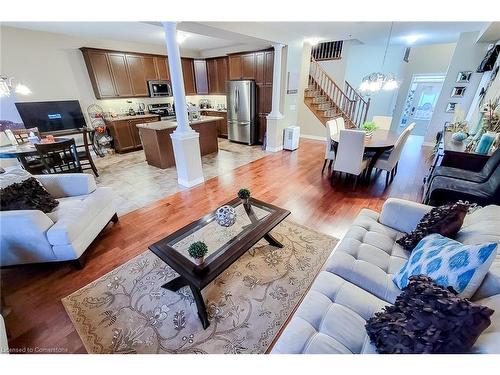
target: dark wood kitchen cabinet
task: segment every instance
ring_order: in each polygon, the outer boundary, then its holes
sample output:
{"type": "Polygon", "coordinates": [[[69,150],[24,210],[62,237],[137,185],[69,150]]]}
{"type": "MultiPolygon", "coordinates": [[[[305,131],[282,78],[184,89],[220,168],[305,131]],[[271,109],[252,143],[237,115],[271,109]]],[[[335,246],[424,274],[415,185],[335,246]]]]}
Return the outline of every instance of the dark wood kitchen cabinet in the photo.
{"type": "Polygon", "coordinates": [[[148,95],[148,91],[146,75],[145,62],[143,57],[138,55],[132,55],[126,54],[126,60],[129,71],[132,89],[134,96],[139,96],[139,97],[148,95]]]}
{"type": "Polygon", "coordinates": [[[244,79],[255,79],[255,53],[248,53],[250,54],[241,55],[241,78],[244,79]]]}
{"type": "Polygon", "coordinates": [[[182,68],[185,91],[186,95],[196,95],[196,88],[195,81],[194,68],[193,59],[187,58],[181,58],[181,62],[182,68]]]}
{"type": "Polygon", "coordinates": [[[153,115],[147,117],[135,118],[106,119],[106,124],[113,139],[114,150],[119,153],[136,150],[142,148],[142,144],[137,124],[159,121],[159,116],[153,115]]]}
{"type": "Polygon", "coordinates": [[[94,92],[97,99],[104,99],[117,97],[110,64],[107,52],[98,50],[82,50],[82,51],[94,92]]]}
{"type": "Polygon", "coordinates": [[[206,60],[193,60],[194,69],[195,83],[196,89],[196,93],[200,95],[205,95],[209,94],[208,75],[207,68],[207,64],[206,60]]]}
{"type": "Polygon", "coordinates": [[[217,120],[217,136],[219,137],[226,138],[228,137],[227,116],[227,112],[225,111],[205,111],[201,110],[201,115],[222,117],[224,119],[217,120]]]}
{"type": "Polygon", "coordinates": [[[228,61],[227,57],[220,57],[218,58],[207,59],[207,70],[208,82],[209,94],[220,94],[225,95],[226,91],[225,86],[226,82],[228,79],[228,61]]]}
{"type": "Polygon", "coordinates": [[[242,75],[242,71],[241,56],[239,55],[230,55],[228,59],[229,67],[229,79],[232,80],[236,80],[241,79],[242,75]]]}
{"type": "Polygon", "coordinates": [[[161,80],[170,80],[170,77],[168,65],[168,58],[164,56],[155,56],[154,59],[156,71],[156,79],[161,80]]]}
{"type": "Polygon", "coordinates": [[[134,96],[131,79],[127,63],[125,54],[119,53],[109,53],[108,55],[110,63],[113,78],[115,85],[115,90],[118,97],[130,97],[134,96]]]}

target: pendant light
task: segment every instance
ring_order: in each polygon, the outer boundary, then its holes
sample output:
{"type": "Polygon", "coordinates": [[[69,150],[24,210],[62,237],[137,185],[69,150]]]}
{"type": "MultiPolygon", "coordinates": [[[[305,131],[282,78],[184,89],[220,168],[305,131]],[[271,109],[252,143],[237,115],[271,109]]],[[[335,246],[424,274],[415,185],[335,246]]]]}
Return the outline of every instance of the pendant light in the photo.
{"type": "MultiPolygon", "coordinates": [[[[359,89],[363,94],[368,95],[372,93],[378,92],[381,90],[387,91],[391,91],[398,88],[399,86],[394,74],[392,73],[385,74],[380,72],[374,72],[364,77],[360,86],[359,89]]],[[[391,25],[387,41],[383,58],[381,70],[383,70],[385,63],[386,57],[392,34],[394,22],[391,22],[391,25]]]]}
{"type": "Polygon", "coordinates": [[[0,97],[6,97],[10,96],[14,92],[23,95],[27,95],[31,94],[31,90],[23,84],[19,83],[15,84],[14,78],[5,76],[0,74],[0,97]]]}

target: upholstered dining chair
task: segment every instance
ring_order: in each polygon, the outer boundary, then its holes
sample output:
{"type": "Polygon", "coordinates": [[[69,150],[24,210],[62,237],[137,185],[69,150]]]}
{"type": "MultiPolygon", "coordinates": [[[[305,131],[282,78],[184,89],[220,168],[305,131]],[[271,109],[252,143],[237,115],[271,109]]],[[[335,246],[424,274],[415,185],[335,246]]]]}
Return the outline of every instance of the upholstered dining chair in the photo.
{"type": "Polygon", "coordinates": [[[329,168],[331,168],[332,164],[335,159],[335,152],[332,141],[332,136],[338,132],[337,127],[337,123],[335,119],[328,121],[327,122],[325,128],[326,132],[325,151],[325,158],[322,170],[322,174],[323,173],[327,163],[329,160],[329,168]]]}
{"type": "Polygon", "coordinates": [[[392,118],[392,116],[373,116],[373,117],[372,121],[377,125],[378,129],[383,130],[389,130],[391,126],[392,118]]]}
{"type": "Polygon", "coordinates": [[[80,173],[82,170],[74,139],[70,139],[56,143],[40,144],[35,144],[35,147],[45,167],[42,172],[45,174],[72,173],[80,173]]]}
{"type": "MultiPolygon", "coordinates": [[[[340,131],[339,141],[333,170],[336,172],[343,172],[349,175],[355,176],[354,184],[353,188],[356,189],[359,176],[366,171],[370,159],[365,156],[364,148],[365,140],[365,132],[360,130],[345,129],[340,131]]],[[[332,180],[334,177],[334,173],[332,173],[332,180]]]]}
{"type": "Polygon", "coordinates": [[[394,177],[397,172],[397,168],[401,153],[407,140],[415,126],[415,123],[411,123],[407,128],[405,128],[398,138],[393,148],[387,152],[383,153],[376,161],[374,167],[379,170],[383,170],[386,171],[386,186],[393,181],[394,177]]]}

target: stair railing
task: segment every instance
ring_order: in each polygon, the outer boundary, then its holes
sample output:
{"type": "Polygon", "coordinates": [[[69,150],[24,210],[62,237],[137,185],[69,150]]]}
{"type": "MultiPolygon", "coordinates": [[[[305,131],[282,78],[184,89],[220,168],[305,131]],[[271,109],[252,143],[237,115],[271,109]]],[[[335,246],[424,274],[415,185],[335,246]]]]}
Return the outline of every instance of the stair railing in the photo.
{"type": "Polygon", "coordinates": [[[309,81],[309,85],[313,87],[321,93],[319,94],[326,96],[328,101],[340,112],[346,121],[350,123],[352,127],[360,127],[366,120],[370,101],[365,101],[356,91],[351,85],[345,82],[346,86],[345,93],[322,68],[318,62],[312,57],[311,58],[309,81]]]}

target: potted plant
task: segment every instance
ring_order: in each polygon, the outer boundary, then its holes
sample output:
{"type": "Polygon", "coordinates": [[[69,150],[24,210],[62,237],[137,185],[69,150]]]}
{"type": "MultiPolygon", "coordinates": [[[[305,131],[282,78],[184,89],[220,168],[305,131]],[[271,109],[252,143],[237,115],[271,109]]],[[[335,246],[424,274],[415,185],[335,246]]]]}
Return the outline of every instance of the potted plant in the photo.
{"type": "Polygon", "coordinates": [[[375,122],[371,121],[365,121],[361,127],[362,130],[365,131],[367,137],[371,137],[373,135],[373,131],[377,129],[378,127],[375,122]]]}
{"type": "Polygon", "coordinates": [[[208,248],[206,244],[202,241],[198,241],[193,243],[189,246],[188,251],[189,255],[193,258],[196,265],[200,265],[204,263],[204,257],[207,253],[208,252],[208,248]]]}
{"type": "Polygon", "coordinates": [[[249,189],[243,188],[239,190],[237,196],[244,202],[242,203],[246,205],[249,203],[249,199],[251,195],[251,193],[249,189]]]}

